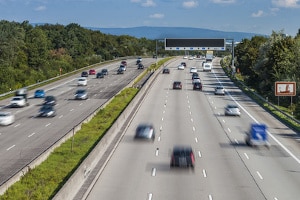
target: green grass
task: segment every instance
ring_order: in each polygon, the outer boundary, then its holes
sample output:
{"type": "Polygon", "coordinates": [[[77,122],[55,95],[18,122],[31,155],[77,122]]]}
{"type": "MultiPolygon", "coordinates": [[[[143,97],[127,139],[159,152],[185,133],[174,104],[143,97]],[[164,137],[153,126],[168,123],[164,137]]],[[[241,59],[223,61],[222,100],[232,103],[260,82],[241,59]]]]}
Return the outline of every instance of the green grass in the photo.
{"type": "Polygon", "coordinates": [[[45,161],[35,168],[31,170],[21,178],[21,180],[12,185],[0,198],[2,200],[13,200],[18,199],[27,200],[33,200],[51,199],[63,185],[86,157],[122,112],[138,92],[138,89],[134,88],[127,88],[119,94],[104,108],[98,112],[98,113],[89,123],[83,124],[81,130],[76,133],[73,138],[69,139],[54,151],[45,161]]]}

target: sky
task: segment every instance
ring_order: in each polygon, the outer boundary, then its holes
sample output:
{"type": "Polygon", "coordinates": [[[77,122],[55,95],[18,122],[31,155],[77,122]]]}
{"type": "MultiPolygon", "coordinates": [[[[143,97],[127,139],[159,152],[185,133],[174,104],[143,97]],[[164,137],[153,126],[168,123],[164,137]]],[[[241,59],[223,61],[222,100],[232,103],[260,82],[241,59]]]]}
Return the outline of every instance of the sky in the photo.
{"type": "Polygon", "coordinates": [[[270,35],[273,31],[277,32],[281,31],[287,35],[295,36],[300,28],[300,0],[0,0],[0,20],[4,20],[18,22],[29,21],[29,23],[43,23],[67,25],[74,22],[82,27],[107,28],[123,28],[144,26],[167,27],[187,27],[200,28],[223,31],[244,32],[270,35]]]}

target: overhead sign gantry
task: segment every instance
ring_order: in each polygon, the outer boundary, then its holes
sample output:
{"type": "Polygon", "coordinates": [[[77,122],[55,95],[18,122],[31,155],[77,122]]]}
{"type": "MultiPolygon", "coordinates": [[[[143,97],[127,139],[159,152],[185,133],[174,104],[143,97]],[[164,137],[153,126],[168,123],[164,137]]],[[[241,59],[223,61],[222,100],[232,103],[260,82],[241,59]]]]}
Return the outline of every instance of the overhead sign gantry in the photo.
{"type": "Polygon", "coordinates": [[[226,48],[226,39],[209,39],[205,38],[201,39],[188,39],[170,38],[166,38],[165,41],[165,50],[215,50],[224,51],[226,48]]]}

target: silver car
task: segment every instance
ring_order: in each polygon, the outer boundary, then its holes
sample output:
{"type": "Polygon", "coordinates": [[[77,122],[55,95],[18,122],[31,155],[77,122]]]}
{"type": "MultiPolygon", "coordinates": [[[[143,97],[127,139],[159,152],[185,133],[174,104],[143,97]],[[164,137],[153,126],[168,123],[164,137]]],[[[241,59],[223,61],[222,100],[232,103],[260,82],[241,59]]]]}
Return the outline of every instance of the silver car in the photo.
{"type": "Polygon", "coordinates": [[[240,114],[240,110],[238,106],[234,104],[228,104],[225,108],[225,116],[229,115],[232,116],[240,116],[241,112],[240,114]]]}
{"type": "Polygon", "coordinates": [[[215,90],[214,94],[217,95],[225,95],[225,90],[223,86],[217,86],[215,89],[215,90]]]}
{"type": "Polygon", "coordinates": [[[152,124],[141,124],[136,128],[135,139],[151,140],[154,141],[155,137],[155,132],[154,128],[152,124]]]}

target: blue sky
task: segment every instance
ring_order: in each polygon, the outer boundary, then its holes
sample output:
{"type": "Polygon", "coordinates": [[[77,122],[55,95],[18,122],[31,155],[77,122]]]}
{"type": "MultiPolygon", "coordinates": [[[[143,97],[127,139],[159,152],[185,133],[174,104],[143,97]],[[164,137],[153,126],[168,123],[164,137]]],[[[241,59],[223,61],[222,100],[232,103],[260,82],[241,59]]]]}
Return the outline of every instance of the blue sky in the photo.
{"type": "Polygon", "coordinates": [[[215,30],[226,31],[249,32],[269,35],[274,31],[281,31],[294,37],[300,28],[300,0],[0,0],[0,19],[5,20],[18,22],[29,21],[29,23],[45,23],[66,25],[70,23],[76,23],[83,27],[110,28],[114,27],[121,28],[127,27],[150,26],[183,27],[205,28],[215,30]]]}

